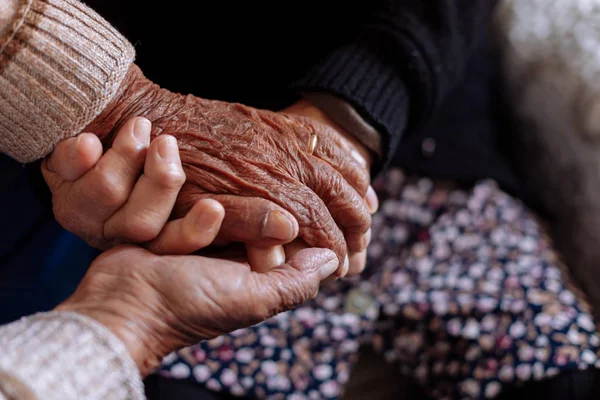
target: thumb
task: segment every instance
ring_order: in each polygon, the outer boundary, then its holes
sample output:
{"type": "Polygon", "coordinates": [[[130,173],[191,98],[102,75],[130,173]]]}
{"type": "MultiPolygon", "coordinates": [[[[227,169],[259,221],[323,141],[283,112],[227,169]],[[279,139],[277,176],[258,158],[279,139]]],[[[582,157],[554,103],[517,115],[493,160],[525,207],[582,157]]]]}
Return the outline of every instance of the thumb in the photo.
{"type": "Polygon", "coordinates": [[[315,297],[318,292],[320,282],[335,272],[339,266],[339,262],[335,253],[327,249],[309,248],[298,251],[286,263],[261,274],[256,274],[256,279],[258,286],[257,291],[259,298],[259,303],[265,306],[263,318],[269,318],[279,313],[293,308],[315,297]]]}
{"type": "Polygon", "coordinates": [[[58,184],[64,181],[72,182],[78,179],[82,176],[96,164],[102,155],[103,148],[99,138],[92,134],[84,133],[76,137],[65,140],[59,143],[51,154],[42,165],[42,171],[47,183],[52,189],[58,184]]]}
{"type": "Polygon", "coordinates": [[[228,244],[234,242],[242,242],[255,247],[269,247],[282,245],[291,241],[298,235],[299,228],[298,223],[292,214],[274,202],[261,198],[226,195],[205,194],[193,193],[196,189],[184,186],[180,193],[179,199],[184,198],[188,199],[211,198],[221,203],[225,210],[225,214],[219,234],[216,240],[216,244],[228,244]]]}

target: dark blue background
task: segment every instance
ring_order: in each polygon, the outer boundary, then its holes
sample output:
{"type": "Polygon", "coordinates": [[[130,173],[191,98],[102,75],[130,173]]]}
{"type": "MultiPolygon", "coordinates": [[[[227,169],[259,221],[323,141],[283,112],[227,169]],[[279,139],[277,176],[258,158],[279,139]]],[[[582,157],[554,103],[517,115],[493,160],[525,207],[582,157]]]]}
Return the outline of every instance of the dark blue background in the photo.
{"type": "Polygon", "coordinates": [[[99,253],[77,237],[61,228],[52,215],[50,199],[43,195],[41,176],[36,165],[26,167],[4,155],[0,155],[0,243],[0,324],[15,320],[22,316],[40,311],[50,310],[73,292],[91,262],[99,253]]]}

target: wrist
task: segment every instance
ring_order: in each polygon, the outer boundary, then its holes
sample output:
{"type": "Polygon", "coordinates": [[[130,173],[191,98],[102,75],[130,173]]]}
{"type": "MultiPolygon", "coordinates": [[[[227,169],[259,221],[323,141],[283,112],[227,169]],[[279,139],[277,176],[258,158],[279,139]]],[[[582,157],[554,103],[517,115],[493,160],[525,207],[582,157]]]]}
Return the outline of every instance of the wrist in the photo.
{"type": "Polygon", "coordinates": [[[146,78],[140,68],[136,65],[132,63],[116,94],[100,115],[98,115],[83,131],[95,134],[105,143],[110,142],[114,133],[118,130],[120,126],[133,117],[142,116],[146,117],[152,121],[148,114],[153,110],[153,106],[157,101],[162,100],[168,101],[173,94],[161,88],[146,78]]]}
{"type": "Polygon", "coordinates": [[[155,326],[131,311],[130,307],[121,305],[114,301],[104,302],[102,308],[86,304],[80,304],[79,303],[68,300],[56,307],[55,311],[72,312],[85,316],[94,320],[106,328],[120,340],[136,365],[142,377],[149,375],[159,366],[162,359],[167,353],[163,353],[159,351],[160,343],[151,332],[158,332],[155,326]],[[127,309],[127,318],[123,315],[122,311],[112,311],[127,309]],[[107,307],[111,308],[111,311],[106,310],[107,307]]]}
{"type": "Polygon", "coordinates": [[[336,122],[326,111],[321,108],[315,106],[310,102],[306,100],[300,100],[284,110],[284,112],[311,118],[331,128],[346,140],[350,142],[356,150],[361,159],[364,160],[367,168],[371,166],[373,157],[373,153],[361,142],[353,135],[336,122]]]}
{"type": "Polygon", "coordinates": [[[326,114],[349,134],[350,134],[366,148],[370,151],[371,155],[375,158],[379,158],[382,154],[383,140],[381,133],[375,128],[373,123],[367,121],[366,117],[360,114],[354,106],[339,96],[325,92],[303,92],[302,95],[305,100],[326,114]]]}

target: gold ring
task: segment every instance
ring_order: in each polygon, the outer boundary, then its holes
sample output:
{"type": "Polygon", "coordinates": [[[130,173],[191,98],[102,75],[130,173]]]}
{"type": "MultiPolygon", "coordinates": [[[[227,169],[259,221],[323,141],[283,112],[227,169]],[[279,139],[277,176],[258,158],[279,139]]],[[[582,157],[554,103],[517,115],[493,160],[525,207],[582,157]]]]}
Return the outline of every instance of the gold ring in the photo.
{"type": "Polygon", "coordinates": [[[317,134],[313,132],[312,132],[309,139],[308,144],[308,152],[309,154],[313,154],[317,144],[317,134]]]}

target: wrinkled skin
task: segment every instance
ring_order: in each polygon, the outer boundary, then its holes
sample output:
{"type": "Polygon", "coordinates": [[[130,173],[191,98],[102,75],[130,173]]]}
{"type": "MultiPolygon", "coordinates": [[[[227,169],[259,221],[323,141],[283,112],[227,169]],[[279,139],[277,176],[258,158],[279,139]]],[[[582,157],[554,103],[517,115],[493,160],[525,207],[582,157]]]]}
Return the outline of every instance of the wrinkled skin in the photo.
{"type": "Polygon", "coordinates": [[[187,179],[176,203],[174,217],[183,216],[198,200],[208,197],[218,200],[225,207],[226,213],[219,239],[223,242],[237,241],[244,236],[240,229],[239,197],[265,198],[288,210],[297,220],[300,226],[299,235],[309,246],[331,248],[338,257],[341,267],[348,251],[357,252],[364,250],[366,243],[363,236],[370,227],[371,218],[363,200],[369,184],[369,175],[365,168],[349,155],[352,149],[329,128],[308,118],[256,109],[241,105],[175,94],[160,88],[145,78],[135,64],[130,70],[120,92],[102,114],[84,130],[99,135],[107,145],[111,142],[114,131],[133,116],[144,116],[152,122],[152,135],[169,134],[175,136],[179,143],[181,158],[187,179]],[[318,134],[318,144],[312,156],[305,151],[312,131],[318,134]]]}
{"type": "Polygon", "coordinates": [[[158,256],[138,247],[115,247],[104,253],[93,262],[86,275],[73,295],[56,308],[60,311],[76,312],[93,318],[109,329],[122,340],[143,377],[153,371],[170,352],[238,329],[256,324],[281,312],[295,307],[317,295],[320,282],[336,269],[338,263],[335,254],[326,249],[302,249],[292,252],[287,262],[264,273],[252,272],[246,262],[196,256],[158,256]]]}

